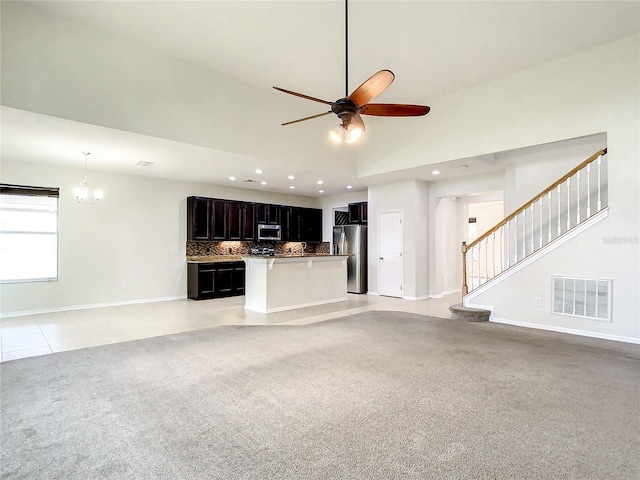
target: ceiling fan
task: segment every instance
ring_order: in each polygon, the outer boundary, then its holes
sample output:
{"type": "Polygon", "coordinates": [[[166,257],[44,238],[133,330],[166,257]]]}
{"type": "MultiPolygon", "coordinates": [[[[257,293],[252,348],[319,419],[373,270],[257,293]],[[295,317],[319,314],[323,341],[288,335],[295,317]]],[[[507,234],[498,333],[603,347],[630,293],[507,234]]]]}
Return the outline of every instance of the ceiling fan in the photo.
{"type": "Polygon", "coordinates": [[[357,88],[349,96],[348,91],[348,0],[345,0],[345,97],[332,102],[320,99],[275,86],[272,88],[285,93],[328,105],[332,108],[329,111],[287,122],[282,124],[283,126],[297,123],[335,113],[343,121],[338,127],[330,132],[330,138],[336,142],[354,143],[361,136],[365,129],[361,115],[383,116],[394,117],[421,116],[426,115],[430,110],[430,106],[420,105],[369,103],[386,89],[393,82],[395,75],[389,70],[382,70],[374,74],[357,88]]]}

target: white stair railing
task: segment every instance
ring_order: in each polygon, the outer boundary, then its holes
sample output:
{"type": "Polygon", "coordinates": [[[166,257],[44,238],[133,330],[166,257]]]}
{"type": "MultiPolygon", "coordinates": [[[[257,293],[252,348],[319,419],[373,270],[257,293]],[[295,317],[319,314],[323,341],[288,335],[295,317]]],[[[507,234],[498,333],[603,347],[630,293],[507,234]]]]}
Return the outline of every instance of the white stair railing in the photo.
{"type": "Polygon", "coordinates": [[[482,235],[470,243],[462,242],[463,270],[463,279],[462,292],[463,296],[482,285],[516,264],[597,213],[608,205],[606,156],[607,148],[597,152],[541,192],[482,235]]]}

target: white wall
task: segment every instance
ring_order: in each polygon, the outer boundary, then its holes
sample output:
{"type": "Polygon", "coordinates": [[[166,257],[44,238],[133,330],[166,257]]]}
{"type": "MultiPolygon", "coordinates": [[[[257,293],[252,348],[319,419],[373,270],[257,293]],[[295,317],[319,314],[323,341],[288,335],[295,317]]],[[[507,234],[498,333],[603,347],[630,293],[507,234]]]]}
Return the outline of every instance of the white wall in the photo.
{"type": "Polygon", "coordinates": [[[463,213],[462,202],[457,198],[437,198],[434,215],[434,229],[432,233],[435,254],[432,259],[433,277],[430,290],[430,296],[437,297],[461,290],[461,255],[460,251],[461,217],[463,213]]]}
{"type": "Polygon", "coordinates": [[[428,261],[428,239],[427,234],[428,224],[429,192],[427,183],[415,180],[408,180],[370,187],[368,201],[368,276],[369,292],[379,293],[378,269],[379,235],[379,225],[378,218],[381,213],[402,212],[403,216],[403,297],[412,299],[425,298],[428,294],[428,276],[424,267],[428,261]]]}
{"type": "Polygon", "coordinates": [[[640,323],[638,319],[638,291],[630,292],[626,287],[637,282],[639,256],[637,243],[606,243],[606,239],[615,236],[605,219],[581,234],[558,247],[534,263],[517,272],[511,277],[472,299],[474,305],[494,306],[492,319],[533,327],[584,334],[592,336],[636,343],[640,341],[640,323]],[[613,279],[613,320],[609,322],[552,314],[552,275],[586,278],[613,279]],[[536,305],[536,296],[540,298],[540,305],[536,305]]]}
{"type": "Polygon", "coordinates": [[[527,148],[509,152],[503,152],[497,156],[499,162],[507,164],[507,169],[505,177],[505,213],[510,214],[550,185],[554,181],[568,172],[599,150],[607,147],[607,139],[606,132],[561,142],[556,142],[532,148],[527,148]]]}
{"type": "Polygon", "coordinates": [[[347,194],[319,198],[318,202],[323,211],[323,241],[328,242],[332,242],[332,237],[334,222],[334,209],[344,209],[348,207],[349,203],[355,203],[367,201],[368,196],[366,191],[361,192],[355,192],[347,194]]]}
{"type": "MultiPolygon", "coordinates": [[[[359,153],[358,172],[363,176],[450,160],[508,151],[524,147],[605,133],[608,146],[609,216],[599,224],[603,234],[593,232],[570,243],[581,247],[574,249],[565,247],[554,263],[555,271],[567,275],[587,272],[593,276],[608,276],[614,280],[613,305],[613,322],[599,328],[609,334],[638,338],[638,314],[640,310],[639,245],[637,241],[640,229],[638,216],[640,165],[640,33],[627,38],[434,100],[428,122],[385,124],[384,135],[376,135],[374,121],[368,124],[369,140],[359,153]],[[633,239],[629,244],[604,244],[601,236],[633,239]]],[[[534,168],[536,175],[520,170],[508,170],[504,176],[505,212],[517,206],[521,196],[527,201],[531,190],[538,190],[537,183],[548,185],[558,177],[554,167],[542,164],[534,168]],[[526,190],[521,186],[533,182],[526,190]]],[[[507,308],[514,322],[524,315],[513,294],[534,284],[513,282],[512,290],[490,299],[507,308]]],[[[544,313],[535,321],[541,326],[557,323],[557,318],[544,313]]],[[[370,204],[379,193],[386,200],[390,195],[381,187],[370,190],[370,204]]],[[[433,274],[433,265],[420,264],[416,276],[433,274]]],[[[527,269],[534,279],[547,269],[541,264],[527,269]]],[[[567,328],[585,330],[584,322],[576,321],[567,328]]],[[[490,306],[489,298],[476,300],[490,306]]],[[[395,192],[402,199],[402,191],[396,187],[395,192]]],[[[433,184],[430,191],[435,192],[438,184],[433,184]]]]}
{"type": "Polygon", "coordinates": [[[52,282],[13,283],[0,285],[1,311],[3,315],[21,312],[48,311],[84,306],[132,302],[151,299],[186,298],[186,197],[192,195],[318,207],[313,198],[277,194],[199,184],[89,171],[89,182],[103,187],[105,198],[98,205],[81,205],[76,202],[72,190],[82,178],[83,170],[28,163],[3,161],[1,165],[2,182],[9,183],[60,188],[59,217],[59,280],[52,282]],[[126,290],[121,287],[125,281],[130,285],[126,290]]]}
{"type": "MultiPolygon", "coordinates": [[[[460,290],[462,283],[462,262],[460,250],[462,241],[467,240],[466,224],[468,216],[468,202],[473,201],[484,201],[501,199],[505,181],[503,172],[469,177],[463,177],[429,183],[429,211],[428,215],[429,227],[428,243],[429,247],[428,262],[429,293],[430,297],[440,297],[445,294],[460,290]],[[445,213],[438,208],[442,199],[451,199],[458,198],[458,208],[455,213],[455,225],[451,224],[454,220],[446,217],[445,213]],[[441,245],[440,241],[446,241],[448,245],[441,245]],[[452,256],[455,250],[455,265],[452,256]]],[[[452,214],[451,209],[447,209],[447,214],[452,214]]],[[[418,266],[420,272],[424,266],[418,266]]]]}

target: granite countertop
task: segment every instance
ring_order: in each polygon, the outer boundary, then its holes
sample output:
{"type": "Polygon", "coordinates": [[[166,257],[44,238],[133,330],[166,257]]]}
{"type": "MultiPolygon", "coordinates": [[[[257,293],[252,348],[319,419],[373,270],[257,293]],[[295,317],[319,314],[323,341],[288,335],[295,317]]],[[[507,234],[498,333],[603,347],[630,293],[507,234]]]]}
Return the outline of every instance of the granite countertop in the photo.
{"type": "Polygon", "coordinates": [[[226,262],[241,261],[243,260],[241,255],[202,255],[198,256],[187,256],[187,263],[211,263],[226,262]]]}
{"type": "Polygon", "coordinates": [[[247,254],[241,255],[212,255],[190,256],[187,257],[187,263],[213,263],[224,262],[243,261],[243,257],[268,258],[289,258],[312,257],[343,256],[349,256],[347,255],[335,255],[328,253],[306,253],[303,255],[291,253],[291,254],[260,255],[251,255],[247,254]]]}

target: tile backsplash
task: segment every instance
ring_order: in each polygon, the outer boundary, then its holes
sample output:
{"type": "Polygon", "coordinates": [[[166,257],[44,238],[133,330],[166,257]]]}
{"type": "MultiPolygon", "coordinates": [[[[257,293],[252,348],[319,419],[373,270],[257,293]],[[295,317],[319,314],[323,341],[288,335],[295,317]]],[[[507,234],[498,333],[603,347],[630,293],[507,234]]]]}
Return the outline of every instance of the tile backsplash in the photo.
{"type": "MultiPolygon", "coordinates": [[[[268,242],[249,242],[227,241],[223,242],[186,242],[186,257],[214,255],[236,255],[249,254],[252,248],[262,248],[267,247],[275,249],[275,254],[301,253],[302,247],[302,242],[284,242],[280,243],[268,242]]],[[[305,248],[305,253],[330,253],[330,246],[329,242],[314,243],[308,242],[305,248]]]]}

